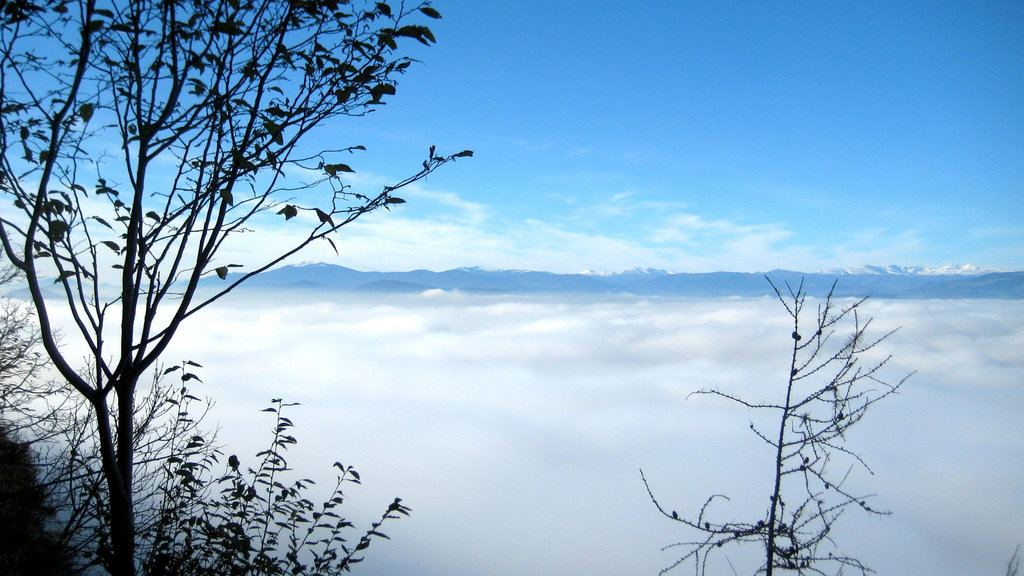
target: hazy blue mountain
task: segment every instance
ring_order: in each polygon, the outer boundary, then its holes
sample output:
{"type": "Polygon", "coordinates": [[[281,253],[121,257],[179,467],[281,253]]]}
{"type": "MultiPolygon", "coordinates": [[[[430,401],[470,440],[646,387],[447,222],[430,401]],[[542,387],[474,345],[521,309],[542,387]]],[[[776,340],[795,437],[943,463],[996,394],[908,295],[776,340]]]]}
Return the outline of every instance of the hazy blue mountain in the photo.
{"type": "Polygon", "coordinates": [[[878,298],[977,298],[1024,299],[1024,272],[994,272],[967,266],[930,269],[917,267],[873,266],[813,273],[783,270],[775,270],[765,273],[717,272],[709,273],[674,273],[651,269],[635,269],[609,274],[587,272],[568,274],[518,270],[492,270],[477,268],[460,268],[444,271],[415,270],[406,272],[365,272],[330,264],[317,263],[282,267],[257,276],[244,286],[333,291],[412,293],[435,289],[480,293],[515,294],[573,293],[578,294],[632,294],[644,296],[679,296],[702,297],[743,296],[751,297],[769,295],[773,292],[765,276],[784,289],[787,282],[794,286],[802,282],[808,294],[825,295],[837,281],[836,296],[870,296],[878,298]]]}

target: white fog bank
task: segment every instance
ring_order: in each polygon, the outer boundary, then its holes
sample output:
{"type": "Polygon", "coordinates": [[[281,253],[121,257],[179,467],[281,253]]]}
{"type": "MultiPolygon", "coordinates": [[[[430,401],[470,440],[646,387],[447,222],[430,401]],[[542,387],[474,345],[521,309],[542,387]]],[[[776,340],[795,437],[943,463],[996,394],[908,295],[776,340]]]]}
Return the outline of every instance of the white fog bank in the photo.
{"type": "MultiPolygon", "coordinates": [[[[385,528],[393,541],[374,543],[360,571],[364,575],[407,574],[411,576],[654,575],[677,557],[661,547],[693,536],[656,513],[637,472],[642,467],[663,502],[682,513],[696,513],[708,495],[723,492],[734,499],[717,510],[726,519],[741,519],[748,506],[760,511],[767,503],[770,457],[749,430],[746,410],[688,394],[702,386],[767,397],[783,386],[791,341],[787,314],[778,302],[765,299],[660,300],[484,297],[435,292],[416,296],[335,295],[334,300],[242,294],[204,312],[184,326],[165,361],[188,359],[204,364],[197,393],[212,396],[226,452],[252,456],[271,424],[259,410],[274,396],[303,403],[290,412],[300,444],[289,452],[300,474],[329,485],[334,460],[357,467],[365,484],[349,488],[348,514],[365,524],[398,495],[413,509],[412,515],[385,528]]],[[[895,357],[886,374],[894,381],[916,369],[900,395],[879,404],[852,432],[849,446],[864,457],[877,475],[854,478],[894,515],[883,519],[849,515],[838,523],[835,538],[880,574],[999,575],[1024,534],[1024,310],[1023,301],[867,301],[864,310],[876,318],[877,333],[902,326],[882,347],[895,357]]],[[[741,574],[753,572],[742,552],[727,554],[741,574]]],[[[692,574],[692,567],[679,567],[675,574],[692,574]]]]}

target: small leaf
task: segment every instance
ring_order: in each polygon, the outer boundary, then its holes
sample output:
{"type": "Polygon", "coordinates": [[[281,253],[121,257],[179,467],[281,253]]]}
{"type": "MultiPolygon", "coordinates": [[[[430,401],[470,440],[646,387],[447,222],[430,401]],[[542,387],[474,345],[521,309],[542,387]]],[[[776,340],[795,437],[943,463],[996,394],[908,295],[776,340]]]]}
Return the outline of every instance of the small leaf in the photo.
{"type": "Polygon", "coordinates": [[[188,94],[197,95],[202,95],[207,92],[208,88],[206,84],[200,80],[196,78],[188,78],[187,81],[191,87],[188,94]]]}
{"type": "Polygon", "coordinates": [[[293,205],[287,205],[277,213],[285,216],[286,220],[289,220],[297,215],[297,208],[293,205]]]}
{"type": "Polygon", "coordinates": [[[424,6],[419,8],[420,12],[429,17],[435,19],[439,19],[443,16],[435,9],[429,6],[424,6]]]}
{"type": "Polygon", "coordinates": [[[222,190],[220,195],[224,203],[228,205],[233,205],[233,196],[229,190],[222,190]]]}
{"type": "Polygon", "coordinates": [[[48,235],[52,241],[61,241],[69,228],[65,222],[59,221],[50,221],[48,227],[48,235]]]}
{"type": "Polygon", "coordinates": [[[404,199],[396,197],[388,197],[385,201],[386,204],[403,204],[407,202],[404,199]]]}
{"type": "Polygon", "coordinates": [[[396,89],[393,85],[387,84],[379,84],[369,89],[372,97],[372,101],[375,103],[379,103],[384,95],[392,95],[396,94],[396,89]]]}
{"type": "Polygon", "coordinates": [[[62,282],[67,279],[76,275],[74,271],[63,271],[55,280],[54,283],[58,283],[62,282]]]}
{"type": "Polygon", "coordinates": [[[474,155],[474,154],[472,150],[464,150],[452,156],[454,157],[452,158],[471,157],[474,155]]]}
{"type": "Polygon", "coordinates": [[[290,114],[278,106],[274,105],[266,109],[266,112],[271,115],[277,117],[286,117],[290,114]]]}
{"type": "Polygon", "coordinates": [[[336,177],[339,172],[353,173],[355,172],[349,165],[338,163],[340,164],[328,164],[324,165],[324,170],[332,177],[336,177]]]}
{"type": "Polygon", "coordinates": [[[279,145],[283,145],[284,143],[281,126],[276,123],[269,120],[264,120],[263,125],[264,127],[271,136],[273,142],[279,145]]]}
{"type": "Polygon", "coordinates": [[[433,42],[437,42],[431,31],[426,26],[414,25],[408,25],[410,26],[405,26],[395,31],[395,35],[414,38],[423,44],[428,46],[433,42]]]}
{"type": "Polygon", "coordinates": [[[392,50],[397,50],[398,46],[392,35],[389,31],[382,31],[379,37],[379,43],[385,45],[392,50]]]}
{"type": "Polygon", "coordinates": [[[318,218],[321,223],[329,223],[333,228],[334,224],[332,217],[328,214],[319,209],[315,209],[318,218]]]}
{"type": "Polygon", "coordinates": [[[222,266],[217,268],[216,267],[215,271],[217,275],[221,280],[226,279],[228,271],[228,269],[226,266],[222,266]]]}
{"type": "Polygon", "coordinates": [[[115,253],[120,254],[121,250],[120,246],[115,242],[107,240],[109,241],[102,241],[102,244],[106,246],[115,252],[115,253]]]}
{"type": "Polygon", "coordinates": [[[89,103],[84,103],[80,105],[78,112],[79,117],[85,122],[88,123],[93,116],[94,108],[93,104],[89,103]]]}
{"type": "Polygon", "coordinates": [[[222,33],[231,36],[242,34],[243,32],[242,28],[239,22],[235,21],[218,21],[213,23],[211,30],[214,34],[222,33]]]}
{"type": "Polygon", "coordinates": [[[56,215],[61,215],[65,211],[66,205],[58,200],[51,200],[46,204],[48,211],[56,215]]]}

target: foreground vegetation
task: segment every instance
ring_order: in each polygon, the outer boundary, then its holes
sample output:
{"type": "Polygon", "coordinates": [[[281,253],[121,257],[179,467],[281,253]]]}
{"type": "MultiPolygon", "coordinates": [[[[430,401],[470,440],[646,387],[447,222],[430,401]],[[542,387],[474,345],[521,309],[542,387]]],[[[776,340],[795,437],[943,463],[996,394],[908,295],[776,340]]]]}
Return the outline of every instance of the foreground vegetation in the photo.
{"type": "MultiPolygon", "coordinates": [[[[130,576],[156,565],[143,563],[145,531],[166,520],[161,516],[149,520],[136,506],[162,491],[149,467],[164,450],[195,449],[178,422],[161,420],[168,398],[145,388],[183,322],[252,277],[316,242],[335,243],[330,236],[363,215],[405,203],[396,192],[471,151],[440,156],[432,146],[411,175],[377,192],[357,192],[343,179],[352,171],[348,157],[365,148],[357,144],[320,144],[309,138],[318,127],[372,112],[397,92],[397,79],[415,62],[400,49],[408,41],[430,46],[436,39],[426,23],[441,17],[427,2],[413,4],[347,0],[247,1],[140,0],[129,2],[22,0],[0,3],[0,241],[6,261],[23,275],[37,328],[40,348],[59,377],[42,399],[61,416],[41,438],[67,435],[72,439],[45,456],[71,472],[71,484],[100,475],[83,493],[66,488],[82,530],[102,523],[91,560],[115,576],[130,576]],[[264,244],[255,235],[271,217],[298,230],[291,245],[264,244]],[[222,258],[250,249],[258,263],[245,266],[222,258]],[[224,281],[210,293],[197,290],[205,277],[224,281]],[[73,319],[62,335],[55,328],[58,315],[73,319]],[[145,437],[162,425],[172,436],[145,437]],[[77,350],[87,350],[87,360],[80,364],[77,350]]],[[[250,499],[231,503],[249,515],[250,499]]],[[[186,480],[193,468],[178,468],[174,473],[186,480]]],[[[212,541],[232,540],[238,534],[221,534],[212,541]]]]}

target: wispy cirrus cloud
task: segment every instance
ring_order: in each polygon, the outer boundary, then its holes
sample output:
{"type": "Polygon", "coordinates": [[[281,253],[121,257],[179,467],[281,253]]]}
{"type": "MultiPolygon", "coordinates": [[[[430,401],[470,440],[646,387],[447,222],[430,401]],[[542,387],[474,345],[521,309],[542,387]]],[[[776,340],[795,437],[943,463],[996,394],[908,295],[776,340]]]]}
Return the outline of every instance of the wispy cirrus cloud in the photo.
{"type": "Polygon", "coordinates": [[[402,192],[410,203],[394,211],[367,216],[342,231],[337,240],[342,255],[340,259],[321,252],[318,256],[351,267],[370,269],[444,269],[467,265],[500,268],[522,268],[575,273],[581,270],[618,271],[638,266],[660,267],[675,271],[754,270],[772,268],[765,262],[805,262],[809,251],[787,247],[781,244],[792,235],[779,225],[750,225],[721,220],[707,220],[695,214],[679,212],[680,206],[662,203],[655,206],[635,200],[633,193],[619,193],[607,201],[584,205],[573,199],[565,213],[555,210],[518,220],[503,216],[500,211],[478,202],[466,201],[454,193],[414,187],[402,192]]]}
{"type": "MultiPolygon", "coordinates": [[[[629,189],[592,197],[556,196],[539,212],[504,213],[499,207],[421,182],[396,192],[408,203],[362,217],[332,238],[338,253],[325,241],[298,256],[296,260],[329,262],[366,270],[448,269],[463,266],[544,270],[558,272],[619,271],[635,267],[655,267],[677,272],[740,271],[754,272],[782,268],[810,271],[867,264],[907,264],[944,265],[956,262],[930,262],[927,243],[916,230],[869,227],[850,233],[810,237],[789,222],[708,217],[686,203],[651,200],[640,191],[629,189]]],[[[264,219],[252,235],[243,235],[232,245],[237,255],[224,255],[244,263],[257,261],[266,247],[295,244],[315,222],[313,214],[302,213],[299,220],[285,223],[280,217],[264,219]]],[[[374,189],[386,185],[387,179],[371,174],[358,174],[349,182],[355,190],[374,189]]]]}

